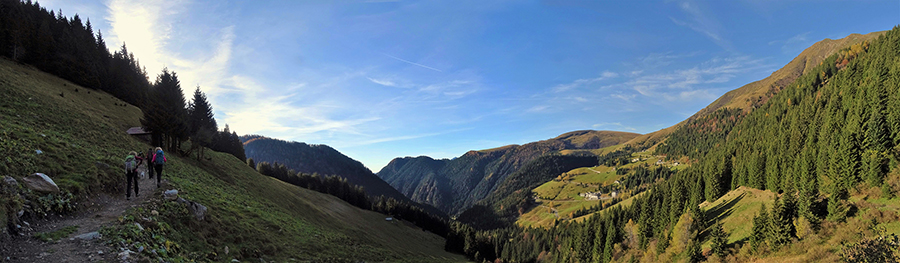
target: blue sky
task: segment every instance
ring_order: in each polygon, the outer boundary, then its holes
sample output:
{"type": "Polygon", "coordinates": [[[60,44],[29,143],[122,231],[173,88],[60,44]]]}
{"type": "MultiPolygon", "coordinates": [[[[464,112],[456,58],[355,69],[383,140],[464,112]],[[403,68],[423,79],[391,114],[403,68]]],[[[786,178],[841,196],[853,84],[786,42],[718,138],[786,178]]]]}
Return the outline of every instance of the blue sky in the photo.
{"type": "Polygon", "coordinates": [[[118,0],[86,1],[38,1],[50,9],[90,19],[95,30],[101,30],[108,45],[115,51],[124,41],[153,79],[165,66],[177,73],[188,96],[197,85],[209,96],[220,128],[227,124],[239,134],[259,134],[286,140],[330,145],[376,172],[395,157],[426,155],[437,158],[452,158],[474,150],[548,139],[569,131],[588,129],[648,133],[676,124],[728,91],[770,75],[810,45],[825,38],[839,39],[850,34],[887,30],[900,23],[900,1],[442,1],[206,1],[118,0]]]}

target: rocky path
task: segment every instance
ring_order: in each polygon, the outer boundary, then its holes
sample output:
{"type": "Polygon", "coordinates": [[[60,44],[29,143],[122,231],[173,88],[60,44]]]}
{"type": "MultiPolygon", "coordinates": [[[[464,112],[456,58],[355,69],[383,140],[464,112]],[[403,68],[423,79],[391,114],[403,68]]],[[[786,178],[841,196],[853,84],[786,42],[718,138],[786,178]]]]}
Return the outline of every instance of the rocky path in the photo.
{"type": "Polygon", "coordinates": [[[129,208],[138,206],[157,194],[156,179],[151,180],[147,178],[148,173],[143,166],[138,172],[144,172],[144,176],[139,179],[139,196],[126,200],[124,193],[113,195],[102,193],[97,195],[85,206],[80,207],[79,211],[69,216],[53,216],[27,224],[23,223],[24,231],[23,235],[15,236],[0,243],[0,262],[117,262],[117,251],[106,245],[96,237],[95,232],[99,231],[102,226],[112,223],[129,208]],[[35,233],[55,231],[70,226],[77,226],[77,230],[72,234],[57,241],[45,242],[33,237],[35,233]]]}

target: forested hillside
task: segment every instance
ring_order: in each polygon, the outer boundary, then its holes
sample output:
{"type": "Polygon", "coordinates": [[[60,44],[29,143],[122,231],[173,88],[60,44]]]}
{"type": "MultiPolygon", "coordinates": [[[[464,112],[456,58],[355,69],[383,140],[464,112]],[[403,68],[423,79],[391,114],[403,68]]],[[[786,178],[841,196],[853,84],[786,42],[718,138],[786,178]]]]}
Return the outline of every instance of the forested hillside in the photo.
{"type": "Polygon", "coordinates": [[[533,160],[547,154],[569,149],[598,149],[620,144],[639,135],[634,133],[601,131],[576,131],[561,135],[556,138],[522,145],[513,145],[479,151],[470,151],[458,158],[437,160],[427,157],[408,157],[394,159],[377,174],[381,178],[415,201],[432,205],[450,214],[462,212],[497,189],[508,177],[533,160]]]}
{"type": "Polygon", "coordinates": [[[634,198],[631,206],[618,206],[598,212],[584,221],[565,223],[546,229],[523,229],[511,228],[489,231],[478,231],[463,225],[455,225],[455,231],[448,239],[448,248],[465,253],[473,258],[509,262],[552,261],[556,262],[663,261],[699,261],[709,259],[744,261],[762,258],[777,261],[807,261],[868,260],[875,263],[897,258],[897,250],[889,233],[896,233],[896,194],[900,189],[900,173],[897,168],[900,154],[900,54],[900,28],[896,27],[876,40],[857,43],[826,58],[744,117],[731,119],[736,114],[727,108],[673,132],[680,135],[666,145],[668,153],[696,156],[697,163],[651,188],[647,194],[634,198]],[[725,193],[742,186],[771,191],[776,198],[757,212],[756,219],[730,218],[730,205],[700,208],[701,203],[718,200],[725,193]],[[733,234],[724,230],[718,220],[740,220],[753,228],[743,238],[735,241],[728,238],[733,234]],[[718,134],[712,138],[691,134],[696,132],[718,134]]]}
{"type": "Polygon", "coordinates": [[[773,96],[795,81],[800,76],[809,72],[832,54],[851,45],[865,41],[870,41],[882,35],[885,31],[863,34],[853,34],[840,39],[825,39],[814,44],[805,50],[783,67],[764,79],[747,84],[739,88],[730,91],[723,95],[706,107],[696,113],[686,120],[669,128],[637,137],[627,143],[639,147],[650,147],[667,139],[672,132],[689,122],[696,122],[696,119],[704,118],[713,114],[721,114],[716,112],[723,108],[740,109],[745,112],[750,112],[764,104],[773,96]]]}
{"type": "MultiPolygon", "coordinates": [[[[243,142],[246,155],[257,169],[259,165],[274,166],[282,165],[286,167],[287,173],[292,175],[300,173],[322,177],[329,176],[337,176],[346,180],[346,182],[354,186],[362,187],[364,192],[373,198],[383,196],[406,202],[415,203],[382,180],[361,163],[349,157],[326,145],[311,145],[299,142],[289,142],[257,135],[246,135],[240,137],[243,142]]],[[[429,206],[423,206],[423,208],[437,215],[445,214],[429,206]]]]}
{"type": "Polygon", "coordinates": [[[511,225],[515,218],[523,213],[533,205],[534,199],[530,190],[564,172],[580,167],[590,167],[598,164],[597,156],[551,155],[547,155],[536,158],[506,178],[503,182],[499,183],[496,190],[470,208],[461,213],[457,220],[481,228],[496,228],[511,225]]]}

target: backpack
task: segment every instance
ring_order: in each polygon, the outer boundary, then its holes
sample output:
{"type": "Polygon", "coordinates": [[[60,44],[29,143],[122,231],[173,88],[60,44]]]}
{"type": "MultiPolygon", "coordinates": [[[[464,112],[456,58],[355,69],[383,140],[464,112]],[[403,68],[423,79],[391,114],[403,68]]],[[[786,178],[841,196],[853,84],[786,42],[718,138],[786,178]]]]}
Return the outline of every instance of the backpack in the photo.
{"type": "Polygon", "coordinates": [[[132,155],[128,155],[125,159],[125,163],[124,161],[126,171],[128,171],[130,172],[135,170],[137,166],[137,163],[135,157],[132,155]]]}
{"type": "Polygon", "coordinates": [[[157,151],[156,155],[155,156],[155,164],[161,165],[165,163],[165,159],[163,151],[157,151]]]}

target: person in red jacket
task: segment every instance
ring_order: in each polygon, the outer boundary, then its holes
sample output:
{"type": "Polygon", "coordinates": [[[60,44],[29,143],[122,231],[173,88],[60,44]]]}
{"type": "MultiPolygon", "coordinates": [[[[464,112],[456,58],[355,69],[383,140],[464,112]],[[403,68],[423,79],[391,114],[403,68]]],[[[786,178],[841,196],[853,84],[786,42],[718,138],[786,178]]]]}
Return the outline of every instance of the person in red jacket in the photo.
{"type": "Polygon", "coordinates": [[[159,189],[161,180],[163,167],[167,160],[163,151],[160,147],[156,147],[156,153],[152,156],[151,163],[153,166],[156,173],[157,185],[157,189],[158,187],[159,189]]]}

